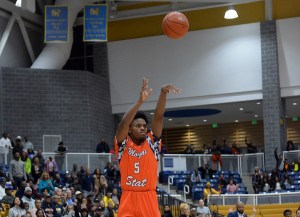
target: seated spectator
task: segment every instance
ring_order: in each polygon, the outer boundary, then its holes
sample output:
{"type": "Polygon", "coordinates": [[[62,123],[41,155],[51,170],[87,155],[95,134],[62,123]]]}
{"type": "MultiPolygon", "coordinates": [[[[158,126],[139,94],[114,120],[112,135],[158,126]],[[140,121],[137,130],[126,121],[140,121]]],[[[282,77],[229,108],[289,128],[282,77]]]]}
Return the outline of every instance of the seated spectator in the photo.
{"type": "Polygon", "coordinates": [[[35,154],[34,150],[29,148],[28,150],[27,148],[28,157],[32,160],[35,155],[35,154]]]}
{"type": "Polygon", "coordinates": [[[26,187],[25,189],[25,193],[23,197],[22,198],[23,203],[27,203],[29,207],[28,206],[30,213],[32,210],[35,206],[35,201],[32,197],[32,189],[30,187],[26,187]]]}
{"type": "Polygon", "coordinates": [[[55,217],[62,217],[64,212],[64,209],[62,205],[60,204],[59,203],[59,196],[55,195],[53,195],[52,198],[53,207],[54,207],[56,213],[55,217]]]}
{"type": "Polygon", "coordinates": [[[79,180],[76,176],[73,181],[73,183],[71,183],[70,188],[70,189],[73,188],[75,192],[77,191],[81,191],[81,183],[79,183],[79,180]]]}
{"type": "Polygon", "coordinates": [[[54,188],[51,180],[48,173],[47,172],[43,172],[42,175],[37,184],[38,185],[39,193],[40,194],[42,194],[42,192],[44,189],[48,189],[47,190],[50,195],[52,195],[54,188]]]}
{"type": "Polygon", "coordinates": [[[196,208],[192,208],[190,212],[190,215],[188,216],[193,217],[197,217],[197,212],[196,208]]]}
{"type": "Polygon", "coordinates": [[[271,184],[273,184],[272,189],[273,190],[277,191],[281,191],[282,189],[279,177],[275,177],[275,181],[271,184]]]}
{"type": "Polygon", "coordinates": [[[289,173],[285,173],[283,177],[281,185],[283,189],[290,188],[291,186],[292,184],[293,186],[293,181],[288,174],[289,173]]]}
{"type": "Polygon", "coordinates": [[[105,168],[104,169],[108,185],[108,186],[111,191],[115,182],[116,176],[116,174],[115,167],[113,166],[111,162],[108,162],[105,168]]]}
{"type": "Polygon", "coordinates": [[[115,216],[114,205],[112,201],[110,201],[109,200],[108,205],[105,209],[104,212],[104,216],[107,217],[113,217],[115,216]]]}
{"type": "Polygon", "coordinates": [[[208,183],[207,181],[206,186],[204,189],[204,201],[205,205],[207,204],[207,200],[208,196],[214,194],[218,194],[219,196],[219,192],[212,188],[211,189],[211,185],[209,181],[208,183]]]}
{"type": "Polygon", "coordinates": [[[31,216],[33,217],[37,217],[37,212],[40,208],[41,209],[43,213],[43,217],[45,217],[44,212],[41,208],[42,207],[42,203],[41,199],[36,199],[35,202],[35,206],[31,211],[31,216]]]}
{"type": "Polygon", "coordinates": [[[5,217],[3,216],[8,216],[8,211],[9,213],[10,206],[6,204],[2,204],[0,201],[0,216],[3,217],[1,216],[5,217]]]}
{"type": "Polygon", "coordinates": [[[12,217],[21,217],[21,216],[26,214],[25,208],[23,203],[21,199],[18,197],[16,197],[13,202],[13,208],[12,206],[9,210],[9,215],[7,216],[12,217]]]}
{"type": "Polygon", "coordinates": [[[112,199],[112,193],[111,192],[107,192],[105,196],[103,198],[103,202],[104,200],[105,207],[107,207],[109,202],[112,202],[114,208],[114,204],[115,205],[112,199]]]}
{"type": "Polygon", "coordinates": [[[208,162],[204,167],[202,166],[197,169],[201,172],[201,179],[206,179],[207,181],[211,179],[213,174],[216,173],[216,170],[214,170],[210,168],[208,162]]]}
{"type": "Polygon", "coordinates": [[[178,217],[189,217],[190,213],[190,208],[188,204],[186,203],[182,203],[181,205],[180,203],[180,207],[181,215],[178,217]]]}
{"type": "Polygon", "coordinates": [[[67,192],[66,204],[69,206],[74,204],[75,203],[75,199],[72,197],[72,193],[70,189],[67,189],[66,194],[67,192]]]}
{"type": "Polygon", "coordinates": [[[56,214],[56,209],[51,199],[51,195],[49,194],[47,195],[46,196],[43,202],[42,203],[42,208],[44,211],[47,217],[56,216],[57,212],[56,214]]]}
{"type": "Polygon", "coordinates": [[[220,175],[217,184],[218,182],[218,186],[219,184],[222,189],[226,187],[228,183],[228,181],[224,178],[224,174],[221,173],[220,175]]]}
{"type": "Polygon", "coordinates": [[[164,144],[162,144],[160,152],[161,155],[168,154],[168,150],[166,145],[164,144]]]}
{"type": "Polygon", "coordinates": [[[292,164],[292,171],[294,172],[298,172],[299,170],[299,164],[298,159],[294,159],[294,162],[292,164]]]}
{"type": "Polygon", "coordinates": [[[21,138],[22,137],[18,136],[15,142],[15,146],[13,148],[13,152],[12,150],[14,156],[16,152],[17,152],[21,155],[23,151],[23,148],[24,150],[22,143],[21,138]]]}
{"type": "Polygon", "coordinates": [[[191,175],[191,180],[193,183],[197,183],[201,182],[201,175],[200,175],[198,170],[196,168],[191,175]]]}
{"type": "Polygon", "coordinates": [[[28,156],[28,154],[26,150],[23,150],[21,154],[21,159],[24,163],[26,175],[27,177],[27,179],[32,177],[31,174],[31,168],[32,164],[31,160],[28,156]]]}
{"type": "Polygon", "coordinates": [[[254,173],[252,175],[252,184],[255,194],[258,194],[261,188],[261,173],[258,167],[257,166],[254,170],[254,173]]]}
{"type": "Polygon", "coordinates": [[[229,184],[228,184],[226,189],[227,191],[227,193],[237,193],[238,190],[238,186],[233,183],[233,180],[230,180],[229,184]]]}
{"type": "Polygon", "coordinates": [[[53,186],[56,187],[64,187],[65,185],[61,178],[59,173],[56,173],[53,181],[53,186]]]}
{"type": "Polygon", "coordinates": [[[43,155],[42,154],[42,150],[40,149],[38,149],[37,154],[34,156],[37,157],[39,160],[39,162],[44,168],[45,164],[45,160],[43,155]]]}
{"type": "Polygon", "coordinates": [[[27,183],[24,181],[22,181],[20,187],[16,192],[15,196],[21,198],[24,196],[25,192],[25,188],[27,187],[27,183]]]}
{"type": "Polygon", "coordinates": [[[54,177],[58,170],[57,165],[54,159],[53,159],[50,155],[49,160],[48,159],[45,163],[45,170],[49,175],[50,177],[54,177]]]}
{"type": "MultiPolygon", "coordinates": [[[[46,217],[46,215],[43,209],[39,208],[39,210],[38,208],[35,214],[36,217],[46,217]]],[[[32,217],[34,217],[33,214],[32,217]]]]}
{"type": "Polygon", "coordinates": [[[163,217],[173,217],[172,211],[170,210],[170,206],[168,205],[164,205],[164,211],[163,215],[160,216],[163,217]]]}
{"type": "Polygon", "coordinates": [[[193,144],[188,144],[184,150],[183,153],[186,154],[195,154],[195,150],[194,149],[193,144]]]}
{"type": "Polygon", "coordinates": [[[86,208],[82,208],[81,211],[80,215],[81,213],[81,217],[90,217],[90,215],[88,213],[88,209],[86,208]]]}
{"type": "Polygon", "coordinates": [[[118,189],[116,188],[114,188],[112,192],[112,196],[111,197],[115,205],[119,205],[120,201],[120,199],[121,195],[118,193],[118,189]]]}
{"type": "Polygon", "coordinates": [[[5,189],[5,197],[4,195],[1,201],[4,205],[5,204],[12,206],[13,203],[15,198],[12,193],[13,192],[13,188],[12,187],[8,187],[8,185],[5,189]]]}
{"type": "Polygon", "coordinates": [[[208,214],[210,217],[210,209],[206,206],[204,206],[204,201],[205,200],[201,199],[199,201],[199,207],[197,207],[197,214],[201,216],[204,216],[208,214]]]}
{"type": "Polygon", "coordinates": [[[64,217],[75,217],[75,210],[73,205],[68,205],[64,214],[64,217]]]}

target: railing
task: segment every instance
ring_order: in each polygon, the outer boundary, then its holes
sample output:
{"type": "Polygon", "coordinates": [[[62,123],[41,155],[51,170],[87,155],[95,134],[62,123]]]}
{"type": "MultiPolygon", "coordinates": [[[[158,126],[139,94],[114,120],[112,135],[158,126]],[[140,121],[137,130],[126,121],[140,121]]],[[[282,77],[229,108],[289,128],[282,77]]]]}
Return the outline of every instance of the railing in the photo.
{"type": "Polygon", "coordinates": [[[240,201],[247,205],[253,205],[270,204],[274,204],[295,203],[299,203],[300,199],[300,192],[287,192],[283,193],[276,193],[254,194],[230,194],[212,195],[208,197],[208,204],[211,205],[230,205],[235,204],[239,201],[240,201]]]}
{"type": "Polygon", "coordinates": [[[299,161],[300,157],[300,150],[294,150],[292,151],[284,151],[283,154],[283,159],[287,159],[288,163],[291,164],[296,160],[299,161]]]}
{"type": "Polygon", "coordinates": [[[63,171],[72,170],[73,164],[77,164],[79,166],[83,166],[88,167],[91,171],[92,172],[97,168],[103,170],[107,163],[110,162],[118,168],[117,162],[116,155],[105,153],[66,153],[63,155],[53,152],[44,152],[43,155],[45,160],[50,158],[51,156],[56,162],[59,170],[65,170],[63,171]]]}
{"type": "MultiPolygon", "coordinates": [[[[228,155],[221,155],[222,159],[222,167],[219,163],[216,167],[217,170],[238,171],[242,175],[246,175],[252,173],[254,167],[258,166],[260,168],[264,170],[265,169],[264,158],[264,153],[256,153],[254,154],[228,155]]],[[[167,154],[162,157],[162,170],[179,171],[193,170],[209,162],[211,168],[214,166],[214,162],[212,160],[212,155],[198,154],[167,154]]]]}

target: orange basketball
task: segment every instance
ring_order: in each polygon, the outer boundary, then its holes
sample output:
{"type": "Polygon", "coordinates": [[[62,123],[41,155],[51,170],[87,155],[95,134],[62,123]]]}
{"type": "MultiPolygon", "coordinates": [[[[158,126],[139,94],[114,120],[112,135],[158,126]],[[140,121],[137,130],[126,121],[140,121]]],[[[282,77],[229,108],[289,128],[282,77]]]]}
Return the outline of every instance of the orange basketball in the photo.
{"type": "Polygon", "coordinates": [[[183,14],[179,12],[169,12],[164,18],[162,23],[162,27],[164,32],[169,38],[176,39],[183,37],[188,31],[189,27],[189,22],[186,16],[183,14]]]}

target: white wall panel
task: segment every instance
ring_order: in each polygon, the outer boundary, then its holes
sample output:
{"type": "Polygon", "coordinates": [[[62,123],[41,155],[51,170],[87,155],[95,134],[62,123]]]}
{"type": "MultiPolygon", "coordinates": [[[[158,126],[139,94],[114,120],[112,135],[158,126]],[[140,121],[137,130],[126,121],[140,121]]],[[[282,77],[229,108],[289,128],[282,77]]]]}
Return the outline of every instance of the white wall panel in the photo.
{"type": "Polygon", "coordinates": [[[184,38],[177,40],[171,40],[164,36],[160,36],[112,42],[108,45],[111,98],[114,113],[124,112],[138,98],[139,90],[142,78],[146,77],[150,79],[150,86],[155,88],[150,100],[145,104],[144,109],[149,110],[154,109],[156,100],[158,96],[160,87],[166,83],[173,83],[184,90],[181,95],[173,95],[169,97],[168,107],[171,108],[237,101],[262,99],[261,64],[260,24],[252,24],[242,25],[213,29],[189,32],[184,38]]]}

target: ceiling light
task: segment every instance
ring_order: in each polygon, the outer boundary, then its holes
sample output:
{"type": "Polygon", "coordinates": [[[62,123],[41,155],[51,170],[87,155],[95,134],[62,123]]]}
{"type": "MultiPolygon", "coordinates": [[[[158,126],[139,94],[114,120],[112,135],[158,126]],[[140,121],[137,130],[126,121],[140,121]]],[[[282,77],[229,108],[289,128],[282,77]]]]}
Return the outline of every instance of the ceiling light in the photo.
{"type": "Polygon", "coordinates": [[[243,108],[239,108],[239,110],[243,111],[244,109],[243,108]]]}
{"type": "Polygon", "coordinates": [[[207,122],[207,120],[203,120],[203,122],[207,122]]]}
{"type": "Polygon", "coordinates": [[[229,6],[228,10],[225,12],[224,18],[227,19],[234,19],[238,17],[238,15],[236,11],[233,7],[234,6],[229,6]]]}
{"type": "Polygon", "coordinates": [[[296,106],[297,104],[298,103],[294,102],[293,105],[296,106]]]}
{"type": "Polygon", "coordinates": [[[260,105],[262,103],[258,102],[257,101],[257,105],[260,105]]]}
{"type": "Polygon", "coordinates": [[[150,115],[154,115],[153,111],[152,113],[151,111],[150,115]]]}
{"type": "Polygon", "coordinates": [[[255,114],[254,117],[256,117],[256,118],[260,115],[255,114]]]}
{"type": "Polygon", "coordinates": [[[172,121],[172,119],[168,119],[168,121],[172,121]]]}
{"type": "Polygon", "coordinates": [[[240,121],[236,120],[235,120],[236,123],[240,121]]]}
{"type": "Polygon", "coordinates": [[[187,127],[191,126],[187,124],[186,127],[187,127]]]}

